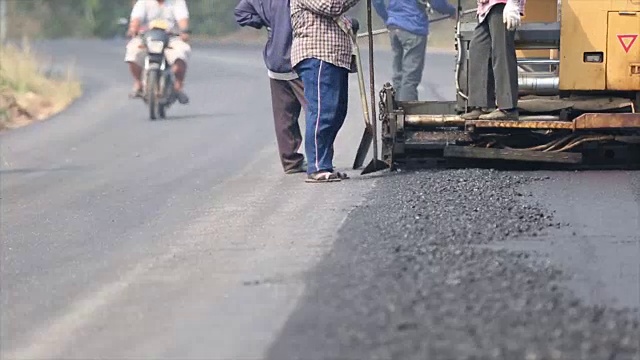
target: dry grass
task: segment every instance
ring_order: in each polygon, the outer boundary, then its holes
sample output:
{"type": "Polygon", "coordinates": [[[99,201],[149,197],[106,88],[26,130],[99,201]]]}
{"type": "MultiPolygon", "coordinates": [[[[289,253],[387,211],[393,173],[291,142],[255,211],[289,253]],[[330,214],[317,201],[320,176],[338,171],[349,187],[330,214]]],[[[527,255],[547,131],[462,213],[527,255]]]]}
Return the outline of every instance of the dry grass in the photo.
{"type": "Polygon", "coordinates": [[[71,66],[56,74],[47,73],[44,69],[43,64],[31,50],[27,42],[23,40],[23,45],[19,47],[11,45],[0,46],[0,130],[23,126],[33,121],[43,120],[63,110],[81,95],[81,85],[75,77],[71,66]]]}

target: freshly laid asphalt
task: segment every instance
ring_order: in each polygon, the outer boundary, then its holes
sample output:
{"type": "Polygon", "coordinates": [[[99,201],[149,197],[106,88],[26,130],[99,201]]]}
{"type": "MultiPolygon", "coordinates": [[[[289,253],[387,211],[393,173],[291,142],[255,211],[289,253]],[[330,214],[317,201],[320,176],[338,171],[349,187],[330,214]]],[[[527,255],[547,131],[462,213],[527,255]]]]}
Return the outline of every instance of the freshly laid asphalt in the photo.
{"type": "MultiPolygon", "coordinates": [[[[64,40],[35,45],[57,65],[73,59],[86,92],[71,108],[50,120],[0,134],[1,324],[1,359],[135,359],[486,359],[640,359],[640,175],[636,172],[515,172],[484,170],[423,170],[362,177],[350,168],[363,128],[356,81],[352,78],[349,116],[336,144],[336,166],[351,173],[351,180],[325,185],[305,184],[303,174],[283,175],[276,152],[267,79],[259,47],[211,46],[195,48],[187,85],[192,104],[169,109],[169,119],[149,122],[143,103],[126,99],[131,84],[123,62],[123,42],[64,40]]],[[[423,99],[451,99],[453,92],[453,54],[431,53],[420,92],[423,99]]],[[[390,55],[381,51],[376,67],[378,87],[390,77],[390,55]]]]}
{"type": "Polygon", "coordinates": [[[610,239],[591,240],[584,233],[566,237],[559,234],[574,225],[535,202],[530,188],[548,186],[552,176],[526,175],[486,170],[433,170],[400,174],[379,180],[372,196],[349,216],[331,252],[308,277],[310,288],[270,353],[270,359],[634,359],[640,358],[640,318],[637,310],[607,307],[607,303],[589,305],[569,289],[571,279],[553,262],[542,250],[557,252],[552,259],[569,258],[577,273],[591,275],[582,287],[596,288],[596,292],[617,295],[629,306],[638,300],[638,229],[637,218],[626,226],[627,235],[618,237],[609,232],[610,239]],[[627,250],[629,255],[605,257],[612,252],[621,253],[627,250]],[[606,243],[595,249],[593,243],[606,243]]]}

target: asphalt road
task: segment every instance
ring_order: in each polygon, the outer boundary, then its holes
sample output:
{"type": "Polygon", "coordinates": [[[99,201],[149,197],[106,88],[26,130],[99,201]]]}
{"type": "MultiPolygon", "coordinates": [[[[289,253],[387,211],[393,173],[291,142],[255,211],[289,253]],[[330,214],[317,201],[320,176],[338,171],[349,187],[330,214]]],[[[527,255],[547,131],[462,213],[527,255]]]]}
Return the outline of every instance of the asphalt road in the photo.
{"type": "MultiPolygon", "coordinates": [[[[636,313],[618,312],[623,307],[637,307],[640,301],[640,175],[630,172],[496,174],[471,171],[419,172],[408,176],[381,174],[364,178],[351,171],[352,180],[326,186],[303,183],[304,175],[284,176],[277,160],[267,79],[258,47],[196,47],[187,84],[191,105],[169,109],[168,120],[149,122],[143,103],[127,100],[130,81],[122,60],[122,42],[60,41],[37,46],[58,63],[74,58],[85,85],[85,95],[67,111],[55,118],[1,135],[1,335],[1,359],[135,359],[168,359],[349,358],[411,358],[434,352],[461,358],[475,347],[458,346],[475,338],[478,351],[497,348],[505,338],[508,355],[544,342],[539,334],[560,329],[557,352],[571,354],[600,344],[603,351],[620,348],[627,356],[640,346],[636,313]],[[510,316],[522,311],[522,337],[504,335],[510,322],[499,322],[484,330],[492,312],[480,307],[465,313],[468,304],[494,302],[507,308],[531,297],[540,298],[510,311],[510,316]],[[470,285],[462,292],[441,287],[442,269],[452,263],[451,272],[471,269],[491,274],[482,288],[470,285]],[[406,268],[406,253],[432,246],[444,248],[431,261],[411,270],[411,281],[395,281],[393,269],[406,268]],[[575,315],[565,307],[526,309],[554,297],[541,290],[557,279],[556,270],[564,275],[557,291],[579,310],[575,315]],[[545,265],[523,265],[516,261],[506,272],[484,266],[499,260],[510,264],[513,255],[485,247],[490,246],[543,257],[545,265]],[[566,330],[586,313],[602,307],[613,310],[591,325],[577,326],[579,335],[566,330]],[[426,295],[435,302],[390,324],[389,310],[423,302],[426,295]],[[491,196],[473,196],[467,185],[442,186],[461,179],[475,190],[494,189],[491,196]],[[500,210],[510,203],[541,208],[537,213],[500,210]],[[475,337],[462,330],[470,321],[486,337],[475,337]],[[451,324],[428,327],[438,332],[403,332],[427,324],[451,324]],[[558,322],[524,321],[535,316],[559,318],[558,322]],[[529,288],[517,285],[531,267],[529,288]],[[463,260],[477,257],[479,265],[471,266],[463,260]],[[467,216],[479,208],[486,217],[467,216]],[[530,182],[526,179],[543,176],[545,180],[530,182]],[[522,190],[532,195],[520,200],[522,190]],[[395,251],[403,243],[409,250],[395,251]],[[404,205],[417,198],[414,207],[404,205]]],[[[453,54],[431,54],[421,90],[423,98],[450,99],[453,93],[453,54]]],[[[349,169],[363,129],[356,82],[353,76],[349,116],[336,144],[337,167],[349,169]]],[[[379,86],[389,78],[389,54],[381,54],[376,66],[379,86]]],[[[464,276],[454,276],[456,284],[464,283],[464,276]]]]}

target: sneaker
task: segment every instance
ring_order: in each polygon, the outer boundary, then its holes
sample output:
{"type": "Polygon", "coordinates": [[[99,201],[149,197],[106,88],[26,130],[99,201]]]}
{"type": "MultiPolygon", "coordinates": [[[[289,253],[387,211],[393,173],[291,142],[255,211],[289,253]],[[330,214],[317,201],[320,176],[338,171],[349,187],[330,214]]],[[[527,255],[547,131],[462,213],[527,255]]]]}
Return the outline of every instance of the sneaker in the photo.
{"type": "Polygon", "coordinates": [[[517,109],[497,109],[492,112],[488,114],[481,115],[479,118],[481,120],[496,120],[517,121],[519,118],[519,113],[517,109]]]}
{"type": "Polygon", "coordinates": [[[477,120],[483,115],[490,113],[490,111],[489,110],[480,108],[476,108],[460,116],[464,120],[477,120]]]}

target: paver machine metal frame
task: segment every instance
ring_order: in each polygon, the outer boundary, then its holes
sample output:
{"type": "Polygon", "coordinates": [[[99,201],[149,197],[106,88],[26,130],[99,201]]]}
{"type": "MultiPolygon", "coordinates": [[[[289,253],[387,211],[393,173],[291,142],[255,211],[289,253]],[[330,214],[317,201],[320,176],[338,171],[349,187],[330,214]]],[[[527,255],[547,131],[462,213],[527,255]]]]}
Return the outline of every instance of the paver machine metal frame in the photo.
{"type": "MultiPolygon", "coordinates": [[[[604,167],[637,167],[640,162],[640,39],[640,0],[535,0],[528,1],[523,23],[516,32],[519,73],[519,110],[521,115],[518,121],[463,120],[460,115],[468,110],[468,49],[477,21],[474,15],[470,19],[458,18],[455,34],[457,56],[455,62],[456,101],[396,101],[394,87],[387,82],[379,93],[379,120],[381,124],[381,159],[392,170],[409,163],[430,160],[454,163],[472,161],[476,163],[499,161],[535,163],[559,166],[563,168],[604,167]]],[[[459,13],[465,13],[458,0],[459,13]]]]}

